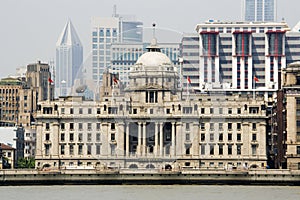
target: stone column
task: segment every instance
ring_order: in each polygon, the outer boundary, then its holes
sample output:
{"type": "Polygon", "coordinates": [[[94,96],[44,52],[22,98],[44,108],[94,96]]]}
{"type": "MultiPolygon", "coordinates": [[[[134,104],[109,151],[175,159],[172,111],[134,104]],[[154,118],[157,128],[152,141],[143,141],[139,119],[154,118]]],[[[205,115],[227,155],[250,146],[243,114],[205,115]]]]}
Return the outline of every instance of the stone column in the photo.
{"type": "Polygon", "coordinates": [[[129,148],[129,144],[130,136],[129,138],[130,134],[129,129],[129,124],[131,123],[126,123],[126,156],[129,156],[130,152],[129,148]]]}
{"type": "Polygon", "coordinates": [[[156,121],[155,126],[155,143],[154,150],[154,154],[156,157],[159,153],[158,137],[158,124],[156,121]]]}
{"type": "Polygon", "coordinates": [[[117,147],[118,151],[116,151],[117,155],[119,156],[123,156],[125,155],[124,140],[125,128],[125,124],[124,122],[120,122],[119,124],[118,122],[117,137],[117,147]]]}
{"type": "Polygon", "coordinates": [[[142,135],[141,128],[141,122],[138,122],[138,139],[137,154],[138,156],[141,155],[141,142],[142,137],[141,133],[142,135]]]}
{"type": "Polygon", "coordinates": [[[142,138],[143,142],[142,149],[142,155],[145,156],[146,154],[146,122],[144,122],[143,125],[143,134],[142,138]]]}
{"type": "Polygon", "coordinates": [[[176,126],[175,122],[172,122],[171,133],[171,139],[172,143],[171,150],[171,156],[175,156],[175,146],[176,148],[175,140],[176,142],[175,137],[175,131],[176,129],[175,124],[176,126]]]}
{"type": "Polygon", "coordinates": [[[160,123],[160,156],[163,156],[163,123],[160,123]]]}

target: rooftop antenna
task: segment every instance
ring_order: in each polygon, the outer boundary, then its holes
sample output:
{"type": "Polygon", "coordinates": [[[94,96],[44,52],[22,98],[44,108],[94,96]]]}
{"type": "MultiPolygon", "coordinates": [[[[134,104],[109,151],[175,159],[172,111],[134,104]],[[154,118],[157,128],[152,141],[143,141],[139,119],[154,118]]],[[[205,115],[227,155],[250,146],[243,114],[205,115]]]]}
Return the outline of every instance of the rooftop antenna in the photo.
{"type": "Polygon", "coordinates": [[[153,30],[153,38],[155,38],[155,31],[156,23],[154,23],[152,24],[153,30]]]}
{"type": "Polygon", "coordinates": [[[117,6],[115,5],[113,5],[113,17],[117,17],[117,6]]]}

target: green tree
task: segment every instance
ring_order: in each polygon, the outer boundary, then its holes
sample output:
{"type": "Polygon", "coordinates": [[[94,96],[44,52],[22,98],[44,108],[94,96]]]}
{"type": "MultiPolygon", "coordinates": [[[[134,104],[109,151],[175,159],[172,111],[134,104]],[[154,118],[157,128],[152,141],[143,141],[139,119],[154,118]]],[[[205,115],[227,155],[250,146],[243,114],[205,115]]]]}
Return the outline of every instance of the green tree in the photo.
{"type": "Polygon", "coordinates": [[[19,168],[24,168],[22,169],[27,168],[34,168],[35,166],[35,159],[33,158],[29,158],[27,159],[23,158],[19,158],[17,162],[18,169],[19,168]]]}

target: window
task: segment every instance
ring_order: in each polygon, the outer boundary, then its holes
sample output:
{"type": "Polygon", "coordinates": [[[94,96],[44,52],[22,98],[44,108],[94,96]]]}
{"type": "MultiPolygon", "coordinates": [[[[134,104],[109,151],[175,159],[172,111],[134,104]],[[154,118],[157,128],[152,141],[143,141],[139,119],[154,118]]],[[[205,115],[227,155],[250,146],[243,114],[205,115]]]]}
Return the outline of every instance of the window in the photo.
{"type": "Polygon", "coordinates": [[[237,110],[237,114],[241,114],[241,108],[238,108],[237,110]]]}
{"type": "Polygon", "coordinates": [[[74,112],[73,108],[70,108],[70,114],[74,114],[74,112]]]}
{"type": "Polygon", "coordinates": [[[251,145],[252,155],[256,155],[257,153],[257,146],[255,145],[251,145]]]}
{"type": "Polygon", "coordinates": [[[113,132],[111,135],[111,141],[115,141],[115,134],[113,132]]]}
{"type": "Polygon", "coordinates": [[[252,141],[256,141],[257,139],[257,134],[252,134],[252,141]]]}
{"type": "Polygon", "coordinates": [[[186,123],[186,131],[190,131],[190,124],[188,123],[186,123]]]}
{"type": "Polygon", "coordinates": [[[219,133],[219,141],[223,141],[223,133],[219,133]]]}
{"type": "Polygon", "coordinates": [[[300,146],[297,146],[297,154],[300,155],[300,146]]]}
{"type": "Polygon", "coordinates": [[[65,114],[65,108],[61,108],[61,114],[65,114]]]}
{"type": "Polygon", "coordinates": [[[88,144],[87,147],[87,155],[91,155],[92,149],[92,145],[88,144]]]}
{"type": "Polygon", "coordinates": [[[70,130],[74,130],[74,123],[70,123],[70,130]]]}
{"type": "Polygon", "coordinates": [[[61,130],[65,130],[65,125],[66,124],[62,123],[60,125],[61,130]]]}
{"type": "Polygon", "coordinates": [[[102,134],[98,133],[96,135],[96,141],[99,142],[101,141],[101,135],[102,134]]]}
{"type": "Polygon", "coordinates": [[[237,135],[237,141],[241,141],[241,134],[239,132],[237,135]]]}
{"type": "Polygon", "coordinates": [[[92,134],[90,133],[88,133],[87,136],[87,141],[90,142],[91,142],[92,138],[92,134]]]}
{"type": "Polygon", "coordinates": [[[252,123],[252,130],[255,131],[256,131],[257,125],[256,127],[256,123],[252,123]]]}
{"type": "Polygon", "coordinates": [[[49,144],[45,144],[45,154],[47,157],[50,153],[50,145],[49,144]]]}
{"type": "Polygon", "coordinates": [[[61,133],[61,141],[65,141],[65,134],[63,133],[61,133]]]}
{"type": "Polygon", "coordinates": [[[232,130],[232,123],[228,123],[228,130],[232,130]]]}
{"type": "Polygon", "coordinates": [[[60,154],[63,155],[65,154],[65,145],[61,145],[60,148],[61,146],[60,150],[61,148],[60,154]]]}
{"type": "Polygon", "coordinates": [[[111,123],[111,130],[115,130],[115,123],[111,123]]]}
{"type": "Polygon", "coordinates": [[[88,108],[88,114],[92,114],[92,109],[90,108],[88,108]]]}
{"type": "Polygon", "coordinates": [[[300,142],[300,132],[297,132],[297,134],[296,138],[297,142],[300,142]]]}
{"type": "Polygon", "coordinates": [[[237,130],[241,130],[241,123],[237,123],[237,130]]]}
{"type": "Polygon", "coordinates": [[[92,123],[88,123],[87,125],[87,129],[90,130],[92,130],[92,123]]]}
{"type": "Polygon", "coordinates": [[[214,145],[211,144],[210,147],[210,155],[214,155],[214,145]]]}
{"type": "Polygon", "coordinates": [[[228,155],[232,155],[232,145],[230,143],[228,146],[228,155]]]}
{"type": "Polygon", "coordinates": [[[97,114],[101,114],[100,109],[101,108],[97,108],[97,114]]]}
{"type": "Polygon", "coordinates": [[[232,108],[228,108],[228,114],[232,114],[232,108]]]}
{"type": "Polygon", "coordinates": [[[50,123],[46,123],[46,130],[48,131],[50,128],[50,123]]]}
{"type": "Polygon", "coordinates": [[[73,141],[74,139],[74,134],[72,133],[71,132],[69,136],[71,137],[69,137],[70,141],[73,141]]]}
{"type": "Polygon", "coordinates": [[[203,133],[201,133],[201,141],[205,141],[205,134],[203,133]]]}
{"type": "Polygon", "coordinates": [[[237,155],[241,155],[241,145],[239,144],[237,144],[237,155]]]}
{"type": "Polygon", "coordinates": [[[201,130],[205,130],[205,123],[201,123],[201,130]]]}
{"type": "Polygon", "coordinates": [[[96,154],[99,155],[100,155],[100,147],[101,147],[98,143],[96,146],[96,154]]]}
{"type": "Polygon", "coordinates": [[[219,114],[223,114],[223,108],[219,108],[219,114]]]}
{"type": "Polygon", "coordinates": [[[83,146],[84,145],[80,144],[78,146],[78,155],[82,155],[83,153],[83,146]]]}
{"type": "Polygon", "coordinates": [[[100,130],[101,124],[99,123],[96,124],[96,129],[99,130],[100,130]]]}
{"type": "Polygon", "coordinates": [[[80,133],[78,135],[78,141],[81,142],[82,141],[83,135],[84,134],[80,133]]]}
{"type": "Polygon", "coordinates": [[[50,140],[50,134],[48,133],[45,134],[45,139],[46,141],[50,140]]]}
{"type": "Polygon", "coordinates": [[[69,146],[69,154],[72,155],[74,154],[74,146],[75,145],[71,144],[69,146]]]}
{"type": "Polygon", "coordinates": [[[201,147],[201,155],[205,155],[205,145],[202,144],[201,147]]]}
{"type": "Polygon", "coordinates": [[[81,108],[79,108],[79,114],[83,114],[83,109],[81,108]]]}
{"type": "Polygon", "coordinates": [[[210,114],[214,114],[214,108],[210,108],[210,114]]]}
{"type": "Polygon", "coordinates": [[[223,130],[223,123],[219,123],[219,130],[223,130]]]}
{"type": "Polygon", "coordinates": [[[214,129],[214,123],[210,123],[210,131],[213,131],[214,129]]]}
{"type": "Polygon", "coordinates": [[[223,145],[221,143],[219,146],[219,155],[223,155],[223,145]]]}
{"type": "Polygon", "coordinates": [[[214,141],[214,133],[210,133],[210,141],[214,141]]]}
{"type": "Polygon", "coordinates": [[[230,133],[228,133],[228,141],[232,141],[232,134],[230,133]]]}
{"type": "Polygon", "coordinates": [[[190,141],[190,134],[188,133],[186,133],[186,141],[190,141]]]}
{"type": "Polygon", "coordinates": [[[201,114],[205,114],[205,108],[201,108],[201,114]]]}

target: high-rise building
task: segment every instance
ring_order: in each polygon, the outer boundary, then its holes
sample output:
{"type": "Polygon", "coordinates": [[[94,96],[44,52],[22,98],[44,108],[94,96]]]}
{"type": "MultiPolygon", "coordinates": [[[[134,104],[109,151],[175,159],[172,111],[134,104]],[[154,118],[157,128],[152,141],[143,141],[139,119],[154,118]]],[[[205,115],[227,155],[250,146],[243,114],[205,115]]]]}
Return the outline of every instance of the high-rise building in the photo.
{"type": "Polygon", "coordinates": [[[72,86],[74,85],[74,81],[76,77],[83,62],[83,48],[80,40],[77,34],[73,25],[70,20],[68,20],[56,44],[56,59],[55,82],[55,96],[65,96],[70,94],[72,86]]]}
{"type": "Polygon", "coordinates": [[[120,16],[115,14],[111,17],[106,18],[100,17],[93,17],[92,20],[92,78],[94,82],[98,85],[102,84],[102,78],[103,72],[107,69],[111,68],[111,45],[116,42],[121,43],[127,43],[125,42],[134,43],[136,42],[141,43],[143,38],[142,27],[143,23],[129,16],[120,16]]]}
{"type": "MultiPolygon", "coordinates": [[[[299,32],[290,32],[287,24],[283,22],[279,23],[256,22],[258,23],[246,22],[239,23],[231,22],[207,22],[202,24],[198,24],[196,29],[199,35],[199,64],[200,68],[199,72],[195,71],[194,80],[191,81],[199,84],[199,90],[224,90],[224,89],[241,92],[249,92],[253,91],[266,93],[276,91],[280,82],[279,71],[290,63],[300,60],[299,47],[299,32]]],[[[185,55],[185,49],[183,49],[183,55],[185,55]]],[[[185,64],[183,67],[185,71],[185,64]]]]}
{"type": "Polygon", "coordinates": [[[243,0],[243,17],[245,21],[276,21],[276,0],[243,0]]]}

